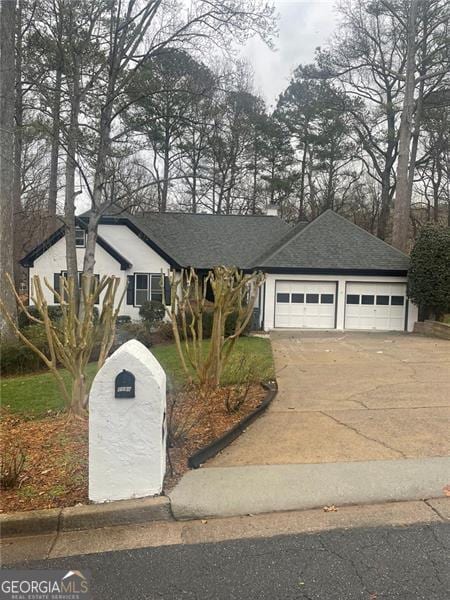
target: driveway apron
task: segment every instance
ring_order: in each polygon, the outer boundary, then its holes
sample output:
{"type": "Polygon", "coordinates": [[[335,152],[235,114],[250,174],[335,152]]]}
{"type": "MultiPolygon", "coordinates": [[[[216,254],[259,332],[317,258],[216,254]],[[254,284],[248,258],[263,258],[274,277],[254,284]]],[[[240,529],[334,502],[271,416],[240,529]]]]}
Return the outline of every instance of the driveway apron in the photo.
{"type": "Polygon", "coordinates": [[[411,334],[312,332],[279,331],[271,334],[279,392],[268,411],[237,440],[217,457],[207,463],[205,467],[339,462],[450,456],[450,345],[449,341],[411,334]]]}

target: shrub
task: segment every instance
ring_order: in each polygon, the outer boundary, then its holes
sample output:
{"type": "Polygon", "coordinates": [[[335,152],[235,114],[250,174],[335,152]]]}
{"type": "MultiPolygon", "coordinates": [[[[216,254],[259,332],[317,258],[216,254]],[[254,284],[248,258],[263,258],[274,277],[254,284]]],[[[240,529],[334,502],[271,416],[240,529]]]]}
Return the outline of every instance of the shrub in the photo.
{"type": "MultiPolygon", "coordinates": [[[[48,310],[49,318],[55,322],[62,318],[62,314],[61,307],[58,303],[57,305],[49,305],[48,310]]],[[[33,321],[28,318],[24,311],[19,311],[18,316],[18,325],[20,330],[35,324],[33,321]]],[[[26,308],[32,317],[40,318],[39,310],[33,305],[31,305],[26,308]]],[[[98,323],[99,313],[98,307],[93,307],[93,314],[94,322],[98,323]]]]}
{"type": "MultiPolygon", "coordinates": [[[[60,305],[48,305],[48,312],[49,316],[52,321],[56,321],[60,319],[62,315],[61,309],[60,305]]],[[[23,310],[18,313],[18,325],[21,330],[34,324],[27,316],[23,310]]],[[[28,308],[30,315],[36,318],[40,318],[40,315],[36,307],[31,304],[28,308]]]]}
{"type": "MultiPolygon", "coordinates": [[[[0,367],[2,375],[9,375],[22,374],[42,370],[46,366],[35,352],[18,339],[12,341],[2,341],[1,345],[0,360],[0,367]]],[[[26,327],[27,336],[37,348],[46,354],[48,351],[48,346],[45,333],[43,326],[38,324],[26,327]]]]}
{"type": "Polygon", "coordinates": [[[247,355],[241,354],[234,364],[230,365],[229,371],[232,378],[237,383],[231,386],[228,386],[224,401],[227,413],[230,414],[238,412],[247,400],[251,388],[257,378],[257,366],[251,361],[247,355]]]}
{"type": "Polygon", "coordinates": [[[152,345],[152,334],[146,325],[141,322],[132,322],[130,323],[126,323],[122,325],[117,333],[120,340],[123,343],[131,339],[135,339],[139,341],[143,344],[149,349],[152,345]]]}
{"type": "Polygon", "coordinates": [[[152,339],[154,344],[163,343],[173,341],[174,337],[173,331],[171,323],[167,322],[163,322],[152,334],[152,339]]]}
{"type": "Polygon", "coordinates": [[[122,325],[129,323],[131,323],[131,317],[128,315],[119,315],[117,318],[116,324],[119,326],[122,325]]]}
{"type": "Polygon", "coordinates": [[[165,309],[164,305],[160,302],[156,301],[145,301],[142,305],[139,310],[139,314],[148,328],[151,329],[155,328],[164,319],[165,313],[165,309]]]}
{"type": "MultiPolygon", "coordinates": [[[[210,338],[212,334],[213,318],[213,313],[210,309],[202,313],[203,335],[204,339],[210,338]]],[[[227,318],[225,324],[225,336],[229,336],[234,333],[238,316],[238,312],[232,312],[227,318]]],[[[251,322],[249,322],[245,328],[241,335],[248,335],[251,328],[251,322]]],[[[179,330],[181,330],[181,316],[177,316],[177,321],[179,326],[179,330]]]]}
{"type": "Polygon", "coordinates": [[[421,310],[421,316],[426,318],[431,317],[438,318],[445,313],[450,311],[450,228],[441,227],[433,224],[428,224],[423,228],[411,253],[408,287],[408,296],[421,310]]]}
{"type": "Polygon", "coordinates": [[[2,447],[3,445],[0,461],[0,489],[11,489],[17,487],[20,482],[25,464],[26,457],[23,448],[11,437],[7,435],[7,439],[3,441],[2,447]]]}
{"type": "MultiPolygon", "coordinates": [[[[228,316],[226,320],[225,327],[225,336],[233,335],[236,328],[236,324],[238,317],[238,313],[239,312],[235,311],[228,316]]],[[[245,336],[249,333],[252,323],[251,319],[243,331],[241,335],[245,336]]]]}

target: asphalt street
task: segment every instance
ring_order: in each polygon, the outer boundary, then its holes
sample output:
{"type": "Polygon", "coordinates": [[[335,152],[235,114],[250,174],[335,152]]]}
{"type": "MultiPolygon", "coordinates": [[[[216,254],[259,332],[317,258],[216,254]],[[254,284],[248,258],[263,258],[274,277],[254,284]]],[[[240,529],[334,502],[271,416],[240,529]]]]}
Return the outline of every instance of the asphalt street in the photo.
{"type": "Polygon", "coordinates": [[[445,600],[450,599],[450,523],[434,523],[404,527],[384,527],[329,531],[318,534],[289,535],[269,538],[236,540],[218,543],[170,546],[100,553],[23,564],[22,567],[51,567],[90,571],[94,599],[99,600],[179,600],[185,599],[208,600],[291,600],[445,600]]]}

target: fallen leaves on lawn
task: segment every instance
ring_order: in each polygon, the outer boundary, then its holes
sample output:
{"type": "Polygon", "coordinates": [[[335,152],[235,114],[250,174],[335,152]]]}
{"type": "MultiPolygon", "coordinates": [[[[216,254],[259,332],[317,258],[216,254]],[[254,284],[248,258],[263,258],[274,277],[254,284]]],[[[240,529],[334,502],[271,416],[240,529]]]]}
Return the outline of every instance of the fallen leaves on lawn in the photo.
{"type": "MultiPolygon", "coordinates": [[[[1,490],[1,512],[9,512],[70,506],[88,503],[88,421],[76,419],[68,420],[65,415],[50,414],[43,419],[29,420],[2,409],[2,435],[16,439],[25,452],[25,462],[19,485],[13,489],[1,490]]],[[[258,406],[264,398],[266,392],[261,386],[256,384],[250,389],[244,405],[237,411],[230,414],[225,410],[225,399],[230,391],[225,387],[203,396],[196,390],[188,390],[178,393],[171,418],[173,423],[181,424],[181,435],[169,450],[168,470],[165,482],[165,491],[170,490],[188,469],[187,464],[188,456],[224,434],[258,406]]],[[[169,409],[174,396],[168,398],[169,409]]]]}
{"type": "Polygon", "coordinates": [[[82,420],[68,420],[66,416],[53,416],[31,421],[2,410],[2,436],[14,437],[20,445],[25,455],[25,463],[19,484],[16,488],[1,490],[2,510],[7,512],[70,506],[78,502],[87,502],[88,423],[82,420]]]}
{"type": "Polygon", "coordinates": [[[260,385],[254,384],[250,389],[245,402],[238,411],[229,414],[225,408],[225,400],[228,394],[229,388],[223,387],[206,394],[200,394],[197,387],[189,388],[176,395],[175,402],[173,396],[168,398],[169,428],[178,431],[178,439],[174,441],[169,451],[168,467],[163,490],[170,491],[181,477],[188,469],[187,462],[188,458],[197,451],[220,437],[260,405],[265,396],[266,392],[260,385]]]}

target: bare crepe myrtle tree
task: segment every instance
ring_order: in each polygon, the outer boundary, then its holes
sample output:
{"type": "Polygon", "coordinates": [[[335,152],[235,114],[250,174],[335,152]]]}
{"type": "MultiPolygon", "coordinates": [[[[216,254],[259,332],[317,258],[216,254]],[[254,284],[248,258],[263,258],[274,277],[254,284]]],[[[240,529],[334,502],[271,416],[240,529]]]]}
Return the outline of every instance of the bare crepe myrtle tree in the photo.
{"type": "Polygon", "coordinates": [[[98,281],[90,276],[82,276],[80,293],[82,297],[84,309],[82,315],[78,314],[75,290],[76,283],[72,277],[60,277],[59,291],[55,290],[44,277],[44,284],[60,304],[62,317],[57,321],[50,319],[48,307],[40,277],[36,275],[32,277],[31,299],[39,314],[39,318],[32,315],[15,290],[11,277],[7,275],[9,285],[13,291],[20,308],[31,322],[43,326],[48,346],[48,356],[35,345],[15,323],[4,303],[0,301],[0,311],[13,328],[18,338],[41,358],[56,379],[70,416],[83,417],[86,413],[88,394],[88,386],[86,376],[86,368],[95,346],[99,345],[98,369],[103,365],[114,341],[115,326],[125,291],[115,305],[115,301],[120,283],[119,277],[105,276],[98,281]],[[63,365],[70,374],[70,385],[65,381],[59,369],[59,365],[63,365]],[[95,319],[95,307],[100,301],[101,307],[99,318],[95,319]]]}
{"type": "Polygon", "coordinates": [[[183,368],[190,379],[191,373],[189,366],[194,372],[200,386],[214,388],[218,387],[222,374],[237,340],[245,330],[251,318],[258,291],[265,278],[261,272],[246,274],[234,267],[218,266],[211,270],[202,278],[194,269],[182,270],[180,275],[173,270],[170,275],[171,301],[167,311],[171,321],[176,345],[183,368]],[[206,350],[203,344],[204,334],[203,317],[207,310],[212,312],[212,322],[211,341],[206,350]],[[227,319],[233,312],[236,316],[233,332],[228,335],[224,334],[227,319]],[[207,300],[208,286],[213,291],[213,303],[207,300]]]}

